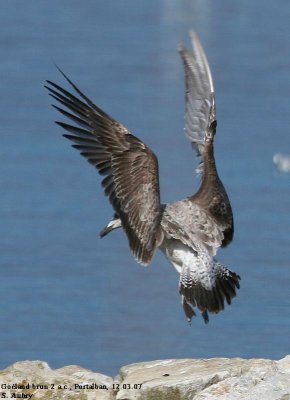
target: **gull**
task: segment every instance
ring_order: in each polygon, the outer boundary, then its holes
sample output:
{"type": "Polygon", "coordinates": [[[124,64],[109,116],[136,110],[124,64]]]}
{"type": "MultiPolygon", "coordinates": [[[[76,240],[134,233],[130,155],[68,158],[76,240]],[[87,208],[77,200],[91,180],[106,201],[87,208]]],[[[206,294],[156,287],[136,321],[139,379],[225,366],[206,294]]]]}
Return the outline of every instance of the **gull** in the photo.
{"type": "Polygon", "coordinates": [[[103,177],[101,184],[114,210],[114,217],[100,233],[101,238],[117,228],[122,228],[127,236],[131,252],[139,263],[146,266],[151,262],[157,249],[161,250],[179,274],[179,291],[184,312],[189,323],[196,314],[195,309],[199,310],[205,322],[209,321],[208,313],[216,314],[224,309],[225,300],[229,304],[239,288],[240,276],[216,260],[215,256],[219,247],[225,247],[232,241],[234,232],[233,214],[228,196],[217,171],[214,154],[214,140],[217,124],[214,86],[211,71],[204,51],[196,32],[190,32],[193,54],[181,45],[177,46],[184,66],[186,91],[185,133],[197,155],[199,162],[197,173],[202,180],[196,193],[176,202],[163,204],[160,200],[158,161],[155,155],[146,144],[135,136],[123,125],[114,119],[91,101],[63,72],[59,70],[73,90],[75,94],[48,80],[46,87],[50,94],[59,104],[52,106],[73,123],[55,122],[68,132],[62,136],[73,142],[73,147],[94,166],[103,177]]]}
{"type": "Polygon", "coordinates": [[[290,156],[285,154],[277,153],[273,155],[273,162],[279,172],[290,172],[290,156]]]}

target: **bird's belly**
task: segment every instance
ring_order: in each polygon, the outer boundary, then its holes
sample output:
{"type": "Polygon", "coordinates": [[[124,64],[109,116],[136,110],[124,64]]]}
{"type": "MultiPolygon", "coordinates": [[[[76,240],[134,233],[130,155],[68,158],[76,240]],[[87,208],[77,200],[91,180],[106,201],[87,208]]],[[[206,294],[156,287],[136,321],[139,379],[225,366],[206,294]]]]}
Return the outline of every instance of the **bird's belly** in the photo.
{"type": "Polygon", "coordinates": [[[166,257],[176,269],[178,273],[182,275],[186,275],[190,276],[191,280],[196,283],[200,282],[203,287],[210,291],[215,283],[214,264],[212,257],[207,253],[203,251],[197,252],[176,239],[165,239],[160,247],[161,251],[164,253],[166,257]]]}
{"type": "Polygon", "coordinates": [[[191,249],[178,240],[174,239],[165,239],[160,247],[160,249],[168,260],[170,261],[177,271],[180,274],[184,265],[193,265],[196,261],[196,253],[191,249]]]}

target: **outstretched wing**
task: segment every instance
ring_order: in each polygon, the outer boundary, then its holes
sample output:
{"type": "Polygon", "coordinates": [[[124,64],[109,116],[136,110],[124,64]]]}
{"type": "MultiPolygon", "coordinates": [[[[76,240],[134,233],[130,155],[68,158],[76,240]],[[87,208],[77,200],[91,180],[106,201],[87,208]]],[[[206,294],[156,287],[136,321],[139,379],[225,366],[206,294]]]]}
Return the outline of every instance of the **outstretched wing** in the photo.
{"type": "Polygon", "coordinates": [[[158,244],[160,232],[159,226],[161,217],[158,169],[158,162],[156,156],[144,143],[134,136],[122,125],[116,121],[98,107],[86,96],[60,71],[76,92],[76,96],[51,81],[47,81],[50,95],[68,110],[54,106],[61,114],[71,120],[74,124],[56,122],[63,128],[70,133],[63,136],[74,142],[73,147],[79,150],[81,155],[85,157],[91,164],[95,166],[100,174],[106,176],[102,181],[104,190],[121,221],[128,238],[130,247],[133,254],[140,263],[147,265],[151,260],[158,244]]]}
{"type": "MultiPolygon", "coordinates": [[[[216,118],[215,102],[213,81],[209,65],[205,54],[201,44],[195,32],[190,32],[193,50],[193,55],[190,54],[187,49],[180,45],[178,49],[184,64],[186,93],[185,100],[186,104],[185,119],[185,129],[186,135],[192,143],[193,148],[197,151],[198,156],[202,159],[206,135],[211,124],[216,118]]],[[[197,171],[202,173],[202,163],[197,171]]]]}

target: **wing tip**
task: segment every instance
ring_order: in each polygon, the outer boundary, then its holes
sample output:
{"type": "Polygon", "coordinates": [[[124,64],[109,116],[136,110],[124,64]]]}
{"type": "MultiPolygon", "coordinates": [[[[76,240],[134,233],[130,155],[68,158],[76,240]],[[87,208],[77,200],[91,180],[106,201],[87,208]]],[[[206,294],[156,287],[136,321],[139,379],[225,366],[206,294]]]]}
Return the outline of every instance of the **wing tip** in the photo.
{"type": "Polygon", "coordinates": [[[178,43],[177,48],[178,52],[181,53],[185,51],[186,51],[186,49],[182,43],[178,43]]]}
{"type": "Polygon", "coordinates": [[[189,30],[189,35],[192,41],[197,42],[201,43],[200,42],[199,36],[196,31],[192,30],[189,30]]]}
{"type": "Polygon", "coordinates": [[[71,84],[71,81],[70,80],[66,75],[56,63],[54,63],[54,64],[56,68],[65,79],[71,84]]]}

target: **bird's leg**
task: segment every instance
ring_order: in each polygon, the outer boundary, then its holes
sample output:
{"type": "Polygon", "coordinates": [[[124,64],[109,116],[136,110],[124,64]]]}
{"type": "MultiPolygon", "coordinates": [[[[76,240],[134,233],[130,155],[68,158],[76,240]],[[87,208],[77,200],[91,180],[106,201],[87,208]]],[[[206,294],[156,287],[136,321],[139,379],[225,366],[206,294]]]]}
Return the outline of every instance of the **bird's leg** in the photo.
{"type": "Polygon", "coordinates": [[[185,315],[186,315],[189,325],[191,325],[191,321],[193,316],[197,316],[196,315],[190,304],[187,301],[184,295],[182,295],[181,298],[181,303],[183,307],[185,315]]]}
{"type": "Polygon", "coordinates": [[[203,313],[202,311],[202,316],[204,320],[205,324],[209,323],[209,317],[206,309],[203,313]]]}
{"type": "Polygon", "coordinates": [[[208,313],[206,308],[199,306],[198,305],[198,309],[199,309],[201,313],[205,323],[207,324],[209,322],[209,318],[208,313]]]}

